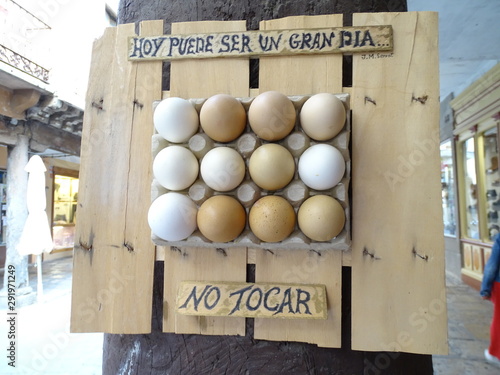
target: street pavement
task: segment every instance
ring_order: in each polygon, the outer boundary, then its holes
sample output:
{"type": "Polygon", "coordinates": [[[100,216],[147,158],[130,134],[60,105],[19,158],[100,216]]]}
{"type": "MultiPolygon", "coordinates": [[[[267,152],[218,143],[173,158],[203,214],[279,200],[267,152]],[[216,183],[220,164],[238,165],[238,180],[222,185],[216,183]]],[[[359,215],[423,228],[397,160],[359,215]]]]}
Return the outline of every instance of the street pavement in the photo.
{"type": "MultiPolygon", "coordinates": [[[[69,333],[71,297],[71,282],[72,258],[68,257],[43,263],[43,280],[44,294],[43,301],[18,309],[16,332],[18,336],[16,351],[16,369],[10,367],[5,354],[0,357],[0,375],[36,375],[40,374],[61,375],[99,375],[102,371],[102,353],[103,333],[69,333]]],[[[435,375],[500,375],[500,368],[487,363],[484,358],[484,349],[488,347],[489,339],[489,328],[493,310],[492,304],[488,301],[484,301],[475,290],[448,274],[446,274],[449,336],[449,356],[433,356],[434,370],[435,375]]],[[[8,352],[8,341],[7,336],[9,327],[5,299],[0,307],[0,334],[3,353],[8,352]]],[[[30,283],[35,291],[37,281],[35,268],[30,266],[30,283]]]]}
{"type": "MultiPolygon", "coordinates": [[[[103,333],[69,333],[71,303],[72,257],[42,263],[43,277],[43,300],[28,306],[17,308],[16,325],[17,340],[16,349],[16,369],[8,365],[9,360],[4,353],[8,352],[8,332],[9,327],[6,302],[5,297],[0,308],[0,340],[2,351],[0,359],[0,375],[37,375],[41,374],[60,375],[100,375],[102,371],[102,355],[103,333]]],[[[36,268],[30,265],[30,284],[36,293],[37,287],[36,268]]]]}
{"type": "Polygon", "coordinates": [[[500,368],[487,363],[484,357],[484,350],[489,346],[489,331],[493,310],[492,302],[483,300],[477,291],[451,275],[447,273],[446,281],[447,289],[449,356],[433,356],[434,371],[435,375],[500,375],[500,368]]]}

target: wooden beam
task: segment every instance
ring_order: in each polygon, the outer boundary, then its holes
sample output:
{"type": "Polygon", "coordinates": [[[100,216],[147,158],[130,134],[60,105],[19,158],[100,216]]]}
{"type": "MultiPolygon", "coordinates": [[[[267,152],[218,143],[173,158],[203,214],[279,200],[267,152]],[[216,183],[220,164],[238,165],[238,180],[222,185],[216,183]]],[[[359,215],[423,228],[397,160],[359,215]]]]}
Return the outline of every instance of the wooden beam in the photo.
{"type": "MultiPolygon", "coordinates": [[[[4,121],[0,121],[0,135],[1,143],[8,146],[15,146],[17,143],[17,136],[21,133],[20,129],[24,129],[24,126],[19,125],[17,126],[10,125],[6,122],[4,121]]],[[[0,97],[1,95],[1,88],[0,90],[0,97]]]]}
{"type": "Polygon", "coordinates": [[[17,119],[24,119],[24,114],[16,113],[18,112],[13,111],[10,105],[10,102],[13,94],[12,90],[0,86],[0,114],[9,117],[17,119]]]}
{"type": "Polygon", "coordinates": [[[354,56],[353,61],[352,142],[352,197],[353,205],[352,226],[354,235],[352,245],[352,349],[366,351],[399,351],[424,354],[448,354],[445,274],[440,172],[439,129],[438,14],[431,12],[411,12],[405,13],[353,14],[353,24],[363,25],[392,24],[397,48],[389,57],[373,56],[354,56]]]}
{"type": "Polygon", "coordinates": [[[19,113],[24,113],[24,111],[38,103],[39,99],[40,99],[41,93],[35,90],[31,89],[20,89],[14,91],[10,101],[10,105],[13,110],[19,113]]]}
{"type": "Polygon", "coordinates": [[[81,141],[81,137],[71,133],[56,128],[52,126],[43,124],[37,121],[28,121],[32,136],[30,144],[31,149],[35,149],[37,146],[46,145],[45,149],[50,148],[62,152],[78,156],[80,155],[81,141]]]}
{"type": "Polygon", "coordinates": [[[41,93],[32,89],[11,90],[4,87],[0,87],[0,114],[15,119],[25,119],[25,111],[29,108],[38,103],[41,93]]]}
{"type": "Polygon", "coordinates": [[[42,152],[49,148],[73,155],[80,155],[80,149],[81,137],[65,131],[56,128],[49,125],[45,125],[37,121],[20,122],[18,125],[10,125],[3,121],[0,121],[0,131],[1,143],[10,146],[15,146],[17,143],[18,135],[23,134],[30,134],[30,150],[38,152],[42,152]]]}

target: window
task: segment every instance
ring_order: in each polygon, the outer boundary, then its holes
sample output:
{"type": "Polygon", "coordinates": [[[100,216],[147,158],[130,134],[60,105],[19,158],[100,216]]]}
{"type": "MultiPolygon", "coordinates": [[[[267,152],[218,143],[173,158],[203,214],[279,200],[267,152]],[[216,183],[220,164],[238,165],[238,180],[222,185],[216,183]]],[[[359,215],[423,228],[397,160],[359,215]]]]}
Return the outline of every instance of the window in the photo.
{"type": "Polygon", "coordinates": [[[500,181],[498,171],[498,157],[497,128],[495,127],[483,133],[482,142],[483,149],[482,152],[484,160],[483,166],[485,179],[482,193],[486,201],[487,225],[485,238],[488,240],[493,242],[494,236],[500,232],[499,222],[498,217],[500,209],[500,198],[499,194],[500,190],[500,181]]]}
{"type": "Polygon", "coordinates": [[[443,217],[444,227],[444,234],[450,236],[457,236],[456,204],[455,189],[454,166],[453,160],[452,143],[451,141],[446,141],[440,145],[441,161],[441,172],[442,194],[443,217]]]}
{"type": "Polygon", "coordinates": [[[53,231],[54,249],[57,250],[72,248],[74,244],[76,218],[77,214],[78,185],[79,181],[76,176],[69,176],[56,174],[54,178],[54,195],[53,200],[54,204],[53,213],[53,231]]]}
{"type": "Polygon", "coordinates": [[[476,167],[475,146],[474,138],[469,138],[462,144],[463,150],[463,160],[465,180],[464,190],[465,208],[465,236],[472,239],[480,239],[479,226],[478,199],[476,167]]]}

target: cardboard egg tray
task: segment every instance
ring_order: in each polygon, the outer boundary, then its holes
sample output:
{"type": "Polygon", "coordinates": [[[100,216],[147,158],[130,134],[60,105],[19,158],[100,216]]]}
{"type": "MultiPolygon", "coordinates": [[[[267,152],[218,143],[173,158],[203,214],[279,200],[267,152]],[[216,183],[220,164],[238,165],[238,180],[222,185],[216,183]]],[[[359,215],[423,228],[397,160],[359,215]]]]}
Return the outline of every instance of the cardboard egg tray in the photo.
{"type": "MultiPolygon", "coordinates": [[[[223,146],[232,148],[239,152],[245,162],[246,168],[245,177],[241,184],[233,190],[228,192],[216,192],[206,185],[199,174],[198,179],[188,189],[175,192],[183,194],[192,199],[199,208],[204,201],[215,195],[228,195],[237,199],[245,208],[247,216],[247,222],[244,230],[234,241],[219,243],[212,242],[204,237],[198,229],[191,236],[181,241],[166,241],[152,234],[152,239],[155,244],[161,246],[229,248],[227,247],[245,247],[271,249],[339,250],[349,250],[351,244],[350,223],[349,187],[351,171],[351,160],[349,150],[350,126],[350,106],[348,94],[335,94],[343,103],[346,110],[346,122],[340,133],[332,139],[327,141],[316,141],[308,137],[301,129],[299,114],[302,106],[311,95],[288,97],[293,103],[297,113],[295,127],[289,135],[280,141],[274,142],[287,148],[293,156],[295,161],[295,173],[291,182],[284,189],[269,191],[260,188],[251,180],[248,170],[249,159],[254,150],[264,143],[272,143],[258,138],[247,123],[244,133],[230,143],[220,143],[213,140],[204,133],[200,126],[198,132],[190,138],[187,143],[171,143],[158,134],[154,134],[152,138],[152,147],[153,159],[163,148],[173,145],[178,145],[188,148],[197,158],[200,164],[203,157],[206,153],[215,147],[223,146]],[[330,196],[338,200],[344,209],[346,221],[344,227],[338,236],[327,242],[318,242],[310,239],[301,232],[297,222],[291,235],[280,242],[263,242],[253,234],[248,225],[248,216],[251,206],[260,198],[269,195],[278,195],[286,199],[293,206],[296,215],[301,204],[309,197],[320,194],[330,196]],[[328,190],[315,190],[308,187],[300,180],[297,170],[299,157],[307,148],[318,143],[328,144],[337,148],[343,156],[346,164],[346,171],[338,185],[328,190]]],[[[161,195],[170,192],[153,178],[151,196],[153,201],[161,195]]],[[[207,98],[202,99],[188,99],[199,114],[202,106],[207,98]]],[[[247,114],[254,97],[250,98],[237,98],[242,104],[247,114]]],[[[154,108],[160,102],[154,102],[154,108]]]]}

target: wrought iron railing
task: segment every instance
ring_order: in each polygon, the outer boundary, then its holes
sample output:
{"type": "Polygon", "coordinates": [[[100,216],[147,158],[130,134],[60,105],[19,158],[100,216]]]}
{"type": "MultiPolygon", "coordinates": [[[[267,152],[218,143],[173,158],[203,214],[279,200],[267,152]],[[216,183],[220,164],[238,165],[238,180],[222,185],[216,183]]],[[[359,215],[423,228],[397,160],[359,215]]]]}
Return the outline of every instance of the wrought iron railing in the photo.
{"type": "Polygon", "coordinates": [[[0,44],[0,61],[1,61],[26,73],[48,84],[49,76],[49,71],[41,66],[23,56],[8,48],[0,44]]]}

